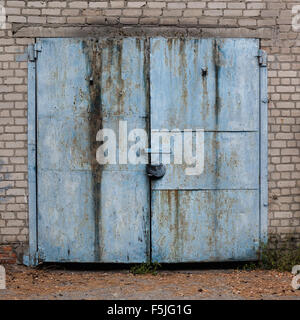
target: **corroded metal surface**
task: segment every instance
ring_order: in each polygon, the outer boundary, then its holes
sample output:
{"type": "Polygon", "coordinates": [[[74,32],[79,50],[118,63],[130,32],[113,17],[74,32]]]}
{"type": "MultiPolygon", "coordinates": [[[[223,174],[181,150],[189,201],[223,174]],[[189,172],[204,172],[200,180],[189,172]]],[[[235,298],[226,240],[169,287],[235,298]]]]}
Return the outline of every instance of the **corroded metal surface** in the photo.
{"type": "Polygon", "coordinates": [[[93,179],[92,165],[90,159],[90,123],[87,112],[90,108],[89,91],[88,81],[85,79],[87,75],[86,57],[82,49],[82,41],[57,39],[55,40],[41,40],[43,48],[37,60],[37,168],[38,200],[38,247],[39,259],[47,261],[94,261],[95,257],[94,247],[95,241],[95,221],[93,191],[94,184],[93,179]]]}
{"type": "Polygon", "coordinates": [[[259,48],[258,40],[248,39],[169,39],[157,38],[151,40],[150,58],[151,64],[150,74],[151,86],[151,127],[157,129],[204,129],[204,172],[199,176],[191,176],[185,175],[186,164],[180,165],[171,164],[167,167],[166,174],[162,179],[152,182],[152,201],[151,205],[152,219],[152,259],[162,262],[185,262],[239,260],[255,259],[259,243],[259,93],[259,68],[257,56],[259,48]]]}
{"type": "Polygon", "coordinates": [[[206,131],[257,131],[259,127],[259,67],[257,58],[259,47],[258,40],[248,39],[172,39],[156,38],[151,40],[150,60],[151,64],[150,76],[151,80],[151,124],[153,128],[158,129],[166,128],[171,129],[177,128],[181,130],[188,128],[193,129],[202,128],[206,131]]]}
{"type": "MultiPolygon", "coordinates": [[[[259,108],[260,104],[258,55],[259,45],[258,40],[248,39],[121,38],[123,37],[91,39],[39,39],[42,46],[36,64],[37,76],[37,238],[39,259],[46,261],[99,262],[142,262],[146,261],[177,262],[235,260],[255,259],[260,237],[260,125],[259,108]],[[99,164],[96,160],[96,152],[101,143],[95,139],[100,128],[112,128],[118,138],[120,131],[120,121],[127,121],[127,131],[138,128],[148,132],[152,129],[204,129],[204,172],[199,176],[189,176],[185,174],[186,165],[166,165],[166,173],[161,179],[149,182],[145,164],[129,164],[117,153],[117,164],[99,164]]],[[[116,144],[118,150],[126,147],[117,139],[116,144]]]]}
{"type": "Polygon", "coordinates": [[[190,191],[182,190],[154,190],[152,197],[152,244],[152,257],[153,261],[170,262],[185,262],[238,260],[256,259],[256,252],[259,242],[258,190],[194,190],[190,191]]]}
{"type": "Polygon", "coordinates": [[[97,132],[103,127],[114,129],[117,134],[119,120],[128,120],[129,128],[147,128],[147,117],[146,88],[144,76],[144,40],[132,39],[112,40],[108,39],[96,40],[49,39],[41,40],[43,49],[38,61],[38,176],[38,225],[38,245],[40,258],[47,261],[64,261],[139,262],[147,261],[149,255],[149,183],[145,171],[145,165],[99,165],[96,160],[96,151],[100,144],[96,139],[97,132]]]}

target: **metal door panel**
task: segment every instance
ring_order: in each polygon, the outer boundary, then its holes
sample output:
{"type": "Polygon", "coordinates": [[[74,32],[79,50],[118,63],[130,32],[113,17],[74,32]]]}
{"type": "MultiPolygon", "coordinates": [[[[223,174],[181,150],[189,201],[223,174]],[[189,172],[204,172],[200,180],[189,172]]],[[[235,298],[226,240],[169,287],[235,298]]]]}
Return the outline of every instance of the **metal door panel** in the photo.
{"type": "MultiPolygon", "coordinates": [[[[148,130],[148,122],[146,117],[133,114],[123,115],[123,114],[119,116],[111,116],[113,115],[103,117],[102,120],[103,127],[112,129],[115,135],[116,139],[116,149],[117,151],[115,155],[116,160],[116,164],[105,164],[101,166],[102,171],[109,170],[126,170],[142,172],[141,179],[145,176],[145,163],[132,164],[131,160],[128,156],[126,164],[121,163],[120,155],[118,151],[121,147],[120,142],[120,138],[127,138],[123,131],[120,128],[120,122],[126,122],[128,136],[132,130],[137,129],[143,129],[146,133],[148,130]]],[[[129,150],[137,141],[137,140],[133,141],[127,141],[127,149],[129,150]]],[[[139,155],[146,161],[148,161],[147,154],[141,151],[137,156],[139,155]]],[[[143,149],[147,148],[148,144],[147,140],[145,146],[143,149]]]]}
{"type": "Polygon", "coordinates": [[[217,58],[216,62],[217,78],[217,89],[216,87],[217,96],[216,103],[217,107],[215,119],[217,130],[234,131],[259,131],[259,105],[260,101],[259,88],[259,65],[258,61],[259,43],[259,39],[221,39],[216,41],[216,50],[217,58]]]}
{"type": "Polygon", "coordinates": [[[95,260],[95,238],[96,226],[94,212],[93,190],[92,175],[90,171],[74,171],[48,170],[40,169],[38,178],[39,188],[38,199],[39,197],[38,218],[38,232],[39,258],[44,261],[79,262],[91,262],[95,260]]]}
{"type": "MultiPolygon", "coordinates": [[[[100,249],[99,254],[102,262],[144,262],[150,260],[150,251],[149,246],[150,236],[148,231],[150,218],[149,185],[145,172],[145,164],[135,165],[129,163],[120,165],[119,153],[116,152],[116,164],[106,164],[101,167],[101,185],[99,189],[99,237],[100,249]]],[[[120,121],[127,121],[127,134],[133,129],[139,128],[147,130],[148,126],[147,86],[145,81],[144,70],[145,52],[144,47],[145,39],[124,38],[124,39],[99,39],[96,47],[100,49],[98,54],[101,58],[101,73],[100,77],[101,97],[101,111],[102,127],[112,129],[116,136],[116,150],[119,150],[119,137],[123,136],[119,129],[120,121]]],[[[91,44],[86,44],[88,49],[91,44]]],[[[128,148],[132,145],[129,141],[128,148]]]]}
{"type": "Polygon", "coordinates": [[[80,117],[73,114],[68,117],[58,117],[59,113],[58,112],[56,117],[47,117],[39,118],[39,130],[38,134],[41,146],[38,150],[38,165],[39,169],[59,170],[63,172],[70,170],[86,170],[91,171],[91,164],[89,160],[91,156],[90,143],[90,133],[89,129],[90,125],[90,121],[85,117],[80,117]]]}
{"type": "MultiPolygon", "coordinates": [[[[127,38],[122,39],[99,39],[99,47],[102,48],[101,55],[102,64],[101,81],[102,95],[101,93],[102,111],[102,116],[120,116],[131,115],[144,117],[148,117],[148,107],[146,91],[147,83],[146,84],[145,63],[146,59],[145,44],[145,39],[127,38]]],[[[89,42],[85,46],[90,47],[89,42]]]]}
{"type": "Polygon", "coordinates": [[[259,67],[257,61],[259,42],[255,39],[172,39],[156,38],[151,40],[150,58],[151,100],[151,129],[201,129],[217,131],[256,131],[259,127],[258,117],[259,105],[259,67]],[[249,81],[249,75],[251,75],[251,81],[249,81]]]}
{"type": "Polygon", "coordinates": [[[86,262],[95,260],[95,220],[93,194],[93,181],[92,172],[88,161],[83,161],[80,166],[80,158],[85,155],[90,155],[90,138],[86,123],[89,100],[80,97],[81,92],[87,93],[89,91],[86,71],[86,59],[83,53],[81,42],[77,40],[47,39],[40,40],[43,49],[40,53],[37,62],[37,156],[38,206],[38,250],[40,259],[47,261],[79,261],[86,262]],[[78,144],[74,143],[74,139],[79,139],[78,144]],[[75,150],[76,146],[82,150],[75,150]]]}
{"type": "Polygon", "coordinates": [[[87,60],[82,47],[82,40],[65,38],[63,39],[58,38],[54,39],[41,39],[37,42],[41,44],[42,49],[38,56],[37,62],[37,68],[38,106],[38,118],[49,117],[54,117],[58,118],[69,117],[71,113],[75,116],[85,116],[89,106],[89,92],[87,67],[87,60]]]}
{"type": "Polygon", "coordinates": [[[187,262],[240,260],[255,259],[259,243],[259,237],[258,194],[258,190],[241,190],[237,191],[225,190],[187,191],[171,190],[154,190],[152,194],[152,261],[168,262],[187,262]]]}
{"type": "Polygon", "coordinates": [[[149,235],[147,231],[149,224],[149,189],[145,184],[145,166],[115,166],[113,173],[108,166],[103,166],[96,162],[96,152],[101,143],[96,141],[96,133],[103,127],[115,129],[120,120],[128,120],[129,127],[147,128],[147,116],[146,87],[144,75],[144,54],[143,41],[130,38],[124,40],[94,39],[81,40],[75,39],[39,39],[42,48],[37,61],[37,120],[37,137],[38,217],[38,246],[40,259],[44,261],[111,262],[141,262],[149,260],[149,235]],[[135,204],[135,190],[140,190],[138,200],[135,204]],[[112,234],[116,238],[112,242],[112,234]],[[124,221],[130,222],[129,226],[124,221]]]}
{"type": "Polygon", "coordinates": [[[101,212],[99,219],[99,232],[100,254],[102,262],[111,262],[111,261],[124,263],[133,262],[145,262],[149,254],[149,205],[150,201],[149,196],[149,183],[148,178],[143,171],[138,176],[136,171],[122,171],[103,171],[102,175],[101,194],[100,199],[102,199],[100,204],[101,212]]]}
{"type": "MultiPolygon", "coordinates": [[[[151,182],[152,191],[151,200],[152,259],[161,262],[182,262],[240,260],[255,259],[259,241],[259,221],[260,217],[259,202],[259,172],[260,168],[259,141],[259,66],[258,62],[259,44],[256,39],[151,39],[150,60],[151,129],[178,129],[182,132],[187,129],[193,130],[204,129],[204,172],[197,176],[189,176],[185,174],[186,164],[166,164],[166,174],[159,180],[151,182]]],[[[166,145],[161,148],[166,150],[166,145]]]]}
{"type": "MultiPolygon", "coordinates": [[[[243,132],[239,133],[229,132],[204,132],[204,172],[200,175],[186,175],[185,170],[193,166],[186,164],[183,158],[183,164],[174,164],[166,165],[166,173],[163,178],[152,182],[152,190],[172,190],[176,189],[180,190],[189,189],[257,189],[259,186],[258,174],[259,176],[259,134],[256,132],[243,132]]],[[[172,155],[174,154],[172,146],[171,151],[172,155]]]]}

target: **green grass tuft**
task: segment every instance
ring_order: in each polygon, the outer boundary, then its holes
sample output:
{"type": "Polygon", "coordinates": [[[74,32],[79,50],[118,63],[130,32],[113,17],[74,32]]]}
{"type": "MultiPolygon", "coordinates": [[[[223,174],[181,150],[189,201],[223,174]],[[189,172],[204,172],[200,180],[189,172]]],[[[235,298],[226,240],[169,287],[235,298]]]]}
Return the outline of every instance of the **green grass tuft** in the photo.
{"type": "Polygon", "coordinates": [[[158,262],[155,262],[151,263],[145,263],[134,265],[130,270],[131,273],[135,275],[142,274],[148,274],[157,275],[157,270],[162,267],[161,266],[158,262]]]}

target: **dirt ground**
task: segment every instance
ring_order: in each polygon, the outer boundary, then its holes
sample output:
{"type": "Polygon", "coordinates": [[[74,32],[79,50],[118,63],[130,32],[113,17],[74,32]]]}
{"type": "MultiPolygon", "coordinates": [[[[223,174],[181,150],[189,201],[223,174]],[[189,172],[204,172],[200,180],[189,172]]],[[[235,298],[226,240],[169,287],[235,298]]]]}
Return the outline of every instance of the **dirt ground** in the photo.
{"type": "Polygon", "coordinates": [[[42,300],[58,300],[75,299],[79,300],[132,299],[156,299],[160,300],[191,299],[293,299],[300,300],[300,290],[294,290],[291,286],[292,274],[273,271],[256,270],[252,271],[244,271],[231,269],[227,270],[185,270],[159,271],[157,275],[148,274],[144,275],[133,275],[128,270],[118,271],[112,271],[94,270],[90,271],[78,270],[61,270],[52,266],[41,269],[31,268],[15,265],[6,265],[7,290],[0,290],[0,300],[21,300],[25,299],[42,300]]]}

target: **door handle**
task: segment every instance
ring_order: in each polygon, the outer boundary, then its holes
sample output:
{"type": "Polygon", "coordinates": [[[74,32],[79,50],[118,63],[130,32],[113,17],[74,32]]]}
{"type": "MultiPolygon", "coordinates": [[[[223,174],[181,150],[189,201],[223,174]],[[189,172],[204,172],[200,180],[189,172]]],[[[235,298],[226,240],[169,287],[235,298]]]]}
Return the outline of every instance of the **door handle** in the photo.
{"type": "MultiPolygon", "coordinates": [[[[152,179],[159,179],[163,177],[165,175],[166,171],[166,166],[162,164],[147,164],[146,169],[147,175],[152,179]]],[[[161,150],[153,150],[150,148],[146,148],[142,151],[144,151],[144,153],[155,154],[171,154],[171,152],[166,152],[161,150]]]]}
{"type": "Polygon", "coordinates": [[[165,175],[166,171],[166,166],[162,164],[155,165],[149,164],[147,164],[146,169],[147,174],[150,178],[155,179],[159,179],[163,177],[165,175]]]}

